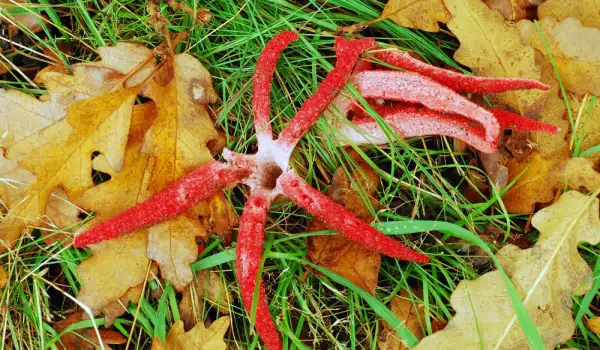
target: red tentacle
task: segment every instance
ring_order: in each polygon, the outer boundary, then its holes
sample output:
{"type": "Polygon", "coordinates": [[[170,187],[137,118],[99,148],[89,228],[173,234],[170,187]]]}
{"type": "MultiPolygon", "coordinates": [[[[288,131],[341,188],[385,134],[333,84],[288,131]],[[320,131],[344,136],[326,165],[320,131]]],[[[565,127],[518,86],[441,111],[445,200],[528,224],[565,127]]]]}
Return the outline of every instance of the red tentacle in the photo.
{"type": "Polygon", "coordinates": [[[355,216],[350,212],[317,190],[313,188],[300,177],[292,172],[287,172],[278,178],[278,182],[285,194],[299,205],[324,223],[332,229],[344,235],[349,239],[357,242],[372,250],[378,251],[388,256],[404,260],[412,261],[420,263],[425,263],[429,261],[428,257],[408,248],[400,242],[393,239],[376,230],[355,216]]]}
{"type": "MultiPolygon", "coordinates": [[[[258,275],[262,252],[262,247],[266,217],[271,201],[268,195],[261,193],[253,193],[248,199],[241,217],[236,250],[236,271],[242,298],[248,314],[251,315],[255,293],[259,279],[258,275]]],[[[258,286],[258,297],[256,301],[256,314],[254,327],[269,350],[282,349],[282,344],[275,326],[271,318],[264,288],[261,279],[258,286]]]]}
{"type": "Polygon", "coordinates": [[[338,36],[335,43],[336,59],[336,66],[326,77],[321,83],[316,93],[306,101],[296,115],[282,131],[279,138],[280,145],[291,151],[304,134],[318,119],[344,85],[352,72],[360,54],[366,50],[376,47],[376,43],[374,39],[349,40],[338,36]]]}
{"type": "Polygon", "coordinates": [[[523,131],[530,131],[547,132],[557,134],[560,130],[560,128],[554,125],[541,122],[501,109],[495,108],[490,108],[489,111],[492,112],[498,121],[502,129],[507,129],[523,131]]]}
{"type": "Polygon", "coordinates": [[[535,80],[512,78],[483,77],[466,75],[430,65],[415,59],[406,52],[395,50],[388,50],[371,53],[378,59],[400,68],[423,75],[458,92],[485,93],[498,93],[512,90],[529,89],[534,89],[549,90],[551,86],[535,80]]]}
{"type": "Polygon", "coordinates": [[[380,98],[388,100],[401,101],[421,104],[435,111],[458,114],[481,123],[485,130],[486,140],[495,142],[499,135],[500,127],[495,117],[488,111],[459,94],[427,78],[414,73],[395,71],[366,71],[352,75],[352,80],[364,98],[380,98]]]}
{"type": "Polygon", "coordinates": [[[297,33],[287,31],[278,34],[269,41],[261,53],[257,62],[253,79],[253,92],[252,103],[255,127],[258,140],[265,139],[272,139],[272,130],[269,117],[270,111],[270,94],[273,75],[278,60],[282,51],[293,41],[297,40],[297,33]]]}
{"type": "Polygon", "coordinates": [[[198,203],[209,198],[214,193],[223,188],[240,181],[249,175],[247,170],[228,167],[224,164],[213,160],[209,163],[193,171],[177,182],[143,202],[128,209],[119,215],[97,225],[90,230],[77,236],[74,242],[75,247],[82,247],[117,237],[122,234],[136,231],[142,228],[150,226],[159,222],[173,218],[198,203]]]}

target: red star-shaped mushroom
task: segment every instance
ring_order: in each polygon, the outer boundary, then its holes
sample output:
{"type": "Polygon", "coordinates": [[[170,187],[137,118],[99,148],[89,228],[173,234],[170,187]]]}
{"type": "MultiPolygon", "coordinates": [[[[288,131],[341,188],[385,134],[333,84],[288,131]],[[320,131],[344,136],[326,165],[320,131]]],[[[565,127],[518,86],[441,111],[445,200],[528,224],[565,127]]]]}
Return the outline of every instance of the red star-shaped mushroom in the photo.
{"type": "MultiPolygon", "coordinates": [[[[179,181],[151,198],[75,237],[75,247],[82,247],[109,239],[173,218],[222,189],[237,183],[248,185],[250,194],[241,217],[237,246],[236,269],[243,301],[250,315],[257,283],[266,216],[272,201],[278,195],[285,195],[334,230],[370,249],[378,251],[390,257],[422,263],[428,262],[428,257],[379,232],[312,187],[290,168],[289,160],[295,145],[331,103],[349,80],[365,98],[409,102],[413,105],[375,106],[382,117],[403,137],[436,134],[458,137],[483,152],[494,152],[501,129],[510,127],[522,130],[536,130],[556,132],[556,128],[504,111],[484,109],[454,91],[475,92],[500,92],[515,89],[533,88],[548,89],[546,85],[531,80],[471,77],[427,65],[399,51],[374,52],[375,57],[412,72],[384,70],[366,70],[352,73],[362,51],[376,48],[374,39],[349,40],[340,37],[335,41],[336,66],[325,78],[314,95],[305,102],[297,114],[283,130],[277,140],[273,139],[269,116],[271,80],[279,55],[298,35],[293,32],[282,32],[269,42],[259,57],[254,76],[252,103],[259,151],[251,156],[226,150],[222,153],[226,163],[213,161],[191,172],[179,181]]],[[[258,333],[269,349],[281,349],[281,341],[270,315],[263,285],[259,283],[255,327],[258,333]]],[[[388,142],[377,123],[364,115],[353,120],[352,128],[340,128],[340,136],[353,142],[378,143],[388,142]]],[[[352,100],[340,95],[333,104],[345,113],[358,110],[352,100]]]]}

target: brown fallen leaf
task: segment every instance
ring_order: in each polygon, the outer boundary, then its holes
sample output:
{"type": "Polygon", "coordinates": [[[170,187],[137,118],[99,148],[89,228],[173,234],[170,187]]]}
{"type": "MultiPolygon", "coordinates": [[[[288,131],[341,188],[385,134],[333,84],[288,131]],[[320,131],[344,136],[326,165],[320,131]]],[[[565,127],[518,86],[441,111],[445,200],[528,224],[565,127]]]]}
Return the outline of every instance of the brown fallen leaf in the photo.
{"type": "MultiPolygon", "coordinates": [[[[591,270],[587,263],[579,254],[577,249],[579,242],[588,242],[595,246],[600,240],[599,200],[571,190],[562,195],[556,203],[537,212],[532,219],[532,225],[540,231],[539,241],[531,248],[523,250],[513,245],[506,245],[495,255],[522,298],[526,309],[538,329],[547,349],[551,349],[569,340],[575,331],[575,325],[571,308],[573,303],[571,295],[583,295],[592,287],[591,270]]],[[[529,349],[526,337],[518,322],[500,272],[494,271],[485,274],[474,280],[462,280],[451,296],[450,303],[456,313],[445,329],[424,338],[414,349],[479,349],[483,348],[520,349],[529,349]]]]}
{"type": "MultiPolygon", "coordinates": [[[[411,296],[406,290],[402,290],[400,296],[392,298],[390,308],[391,310],[418,339],[423,339],[424,335],[423,331],[425,327],[425,317],[426,317],[424,305],[418,303],[418,301],[413,301],[411,296]]],[[[382,322],[382,328],[377,345],[379,350],[407,350],[410,348],[405,346],[399,337],[396,330],[392,329],[387,322],[382,322]]],[[[433,334],[443,328],[447,322],[437,319],[432,319],[431,325],[433,334]]]]}
{"type": "MultiPolygon", "coordinates": [[[[24,230],[39,223],[41,216],[45,214],[49,196],[58,187],[62,187],[72,201],[94,185],[91,175],[92,170],[91,157],[94,152],[99,151],[105,155],[113,169],[120,170],[123,162],[126,141],[128,136],[132,108],[139,88],[133,87],[79,101],[70,105],[67,109],[67,121],[73,129],[70,133],[54,135],[51,141],[31,151],[19,164],[23,168],[36,174],[36,179],[27,186],[24,199],[10,209],[0,226],[0,238],[8,245],[14,244],[24,230]]],[[[35,134],[22,140],[8,149],[4,155],[9,159],[15,156],[12,152],[14,147],[18,148],[19,144],[29,144],[39,136],[35,134]]],[[[65,125],[59,122],[48,127],[49,129],[56,125],[65,125]]]]}
{"type": "Polygon", "coordinates": [[[390,19],[401,26],[406,27],[425,30],[431,32],[438,32],[440,29],[438,22],[447,23],[450,19],[450,14],[444,5],[443,0],[389,0],[382,13],[380,19],[390,19]]]}
{"type": "Polygon", "coordinates": [[[185,326],[186,331],[192,329],[197,323],[201,321],[202,311],[205,299],[210,303],[214,303],[222,314],[229,314],[230,308],[230,303],[232,297],[227,288],[217,273],[213,271],[201,270],[196,274],[196,278],[188,285],[183,294],[179,306],[180,314],[185,326]]]}
{"type": "Polygon", "coordinates": [[[562,21],[568,18],[574,18],[579,20],[584,26],[600,28],[600,11],[597,10],[600,8],[600,0],[547,0],[537,8],[539,20],[548,17],[552,17],[559,21],[562,21]]]}
{"type": "MultiPolygon", "coordinates": [[[[533,47],[521,43],[521,37],[518,28],[507,23],[497,11],[489,9],[481,0],[443,0],[452,17],[448,23],[448,27],[460,42],[460,46],[453,56],[459,62],[471,68],[475,75],[483,76],[525,78],[539,81],[541,74],[540,68],[536,65],[533,47]]],[[[544,104],[546,92],[538,90],[527,90],[492,95],[492,100],[498,104],[507,106],[525,116],[537,119],[544,104]]]]}
{"type": "Polygon", "coordinates": [[[526,10],[529,4],[527,0],[484,0],[485,4],[491,9],[498,11],[507,21],[511,21],[515,22],[522,19],[526,18],[527,14],[526,10]]]}
{"type": "Polygon", "coordinates": [[[587,325],[590,330],[596,334],[600,334],[600,317],[594,317],[587,320],[587,325]]]}
{"type": "Polygon", "coordinates": [[[204,326],[203,322],[198,322],[191,331],[185,332],[183,321],[179,320],[173,325],[168,334],[164,343],[158,338],[154,338],[152,345],[152,350],[177,350],[184,349],[207,350],[223,350],[227,349],[227,344],[222,340],[229,327],[230,322],[229,317],[221,317],[212,323],[208,329],[204,326]]]}
{"type": "MultiPolygon", "coordinates": [[[[147,131],[141,151],[154,157],[155,161],[149,184],[149,191],[156,192],[162,190],[191,171],[213,159],[206,143],[218,138],[218,134],[209,115],[205,105],[216,101],[216,93],[212,86],[212,79],[209,73],[196,58],[186,54],[179,54],[167,60],[144,91],[145,95],[156,101],[157,117],[151,128],[147,131]]],[[[198,253],[195,236],[206,236],[204,229],[193,216],[182,215],[175,219],[159,224],[149,229],[148,256],[159,264],[162,275],[180,291],[191,281],[193,276],[189,265],[196,260],[198,253]]],[[[206,202],[196,205],[206,208],[206,202]]]]}
{"type": "Polygon", "coordinates": [[[583,186],[590,191],[600,190],[600,174],[594,170],[594,164],[591,160],[584,158],[570,158],[569,150],[564,150],[561,157],[542,158],[537,151],[526,159],[520,162],[513,159],[507,164],[510,179],[514,179],[523,172],[514,185],[505,194],[502,198],[508,212],[528,214],[532,213],[536,203],[549,203],[555,198],[556,192],[565,188],[578,189],[583,186]]]}
{"type": "MultiPolygon", "coordinates": [[[[128,291],[142,284],[145,279],[149,262],[146,252],[149,235],[145,229],[91,246],[92,256],[82,262],[78,267],[77,272],[82,284],[77,298],[90,308],[95,315],[102,312],[105,307],[124,296],[128,291]]],[[[150,194],[146,190],[152,164],[151,157],[139,153],[144,133],[153,122],[156,112],[154,102],[134,106],[131,118],[131,125],[123,170],[117,173],[112,170],[109,164],[98,166],[111,174],[111,179],[86,191],[77,202],[80,206],[96,213],[96,218],[81,229],[80,233],[99,221],[105,220],[148,198],[150,194]]],[[[106,161],[106,157],[96,157],[94,164],[97,169],[99,161],[106,161]]]]}
{"type": "MultiPolygon", "coordinates": [[[[97,349],[99,344],[96,332],[93,328],[83,328],[64,333],[60,337],[60,341],[57,345],[58,349],[71,350],[93,350],[97,349]]],[[[99,329],[100,337],[102,341],[104,348],[110,349],[109,344],[124,344],[128,341],[122,334],[116,331],[104,329],[99,329]]],[[[83,311],[78,311],[73,313],[66,318],[55,323],[53,328],[57,333],[61,333],[67,329],[70,326],[85,319],[83,311]]]]}
{"type": "Polygon", "coordinates": [[[8,274],[4,267],[5,266],[0,266],[0,289],[5,287],[8,282],[8,274]]]}
{"type": "Polygon", "coordinates": [[[111,327],[113,324],[115,319],[127,312],[127,308],[130,302],[135,304],[139,303],[143,290],[143,284],[130,288],[126,293],[119,298],[119,299],[108,304],[102,311],[105,317],[105,327],[111,327]]]}
{"type": "MultiPolygon", "coordinates": [[[[354,284],[373,294],[376,289],[381,261],[381,255],[377,252],[365,248],[361,245],[351,241],[340,235],[325,235],[323,236],[312,236],[307,239],[307,249],[310,260],[317,264],[343,276],[354,284]]],[[[342,205],[363,220],[369,222],[374,218],[358,192],[357,188],[364,192],[375,208],[379,207],[378,201],[373,197],[377,187],[379,179],[373,170],[362,162],[353,179],[354,186],[342,167],[333,174],[332,184],[327,193],[334,201],[342,205]]],[[[321,222],[316,220],[309,224],[307,231],[311,232],[327,230],[326,226],[321,222]]]]}
{"type": "MultiPolygon", "coordinates": [[[[597,44],[600,40],[600,29],[582,26],[581,22],[574,18],[568,18],[560,22],[552,17],[544,17],[539,22],[542,32],[556,63],[556,65],[566,89],[577,94],[591,93],[596,95],[600,94],[600,51],[597,44]]],[[[547,56],[548,53],[539,35],[535,24],[530,21],[519,21],[519,28],[523,42],[529,44],[547,56]]]]}

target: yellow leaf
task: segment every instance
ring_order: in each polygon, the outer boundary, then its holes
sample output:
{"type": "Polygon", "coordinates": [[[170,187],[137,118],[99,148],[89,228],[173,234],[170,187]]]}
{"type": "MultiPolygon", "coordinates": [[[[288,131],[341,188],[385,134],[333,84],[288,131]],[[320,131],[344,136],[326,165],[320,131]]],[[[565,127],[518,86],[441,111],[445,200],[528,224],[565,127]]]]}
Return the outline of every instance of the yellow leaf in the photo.
{"type": "Polygon", "coordinates": [[[569,18],[574,18],[579,20],[584,26],[600,28],[600,11],[597,10],[600,8],[600,0],[547,0],[538,7],[538,17],[541,19],[545,17],[552,17],[559,21],[569,18]]]}
{"type": "Polygon", "coordinates": [[[438,22],[447,23],[450,19],[450,14],[444,5],[442,0],[389,0],[382,13],[381,18],[390,19],[402,26],[411,28],[420,29],[431,32],[437,32],[440,30],[438,22]]]}
{"type": "Polygon", "coordinates": [[[8,274],[4,268],[5,267],[0,265],[0,289],[5,287],[8,282],[8,274]]]}
{"type": "MultiPolygon", "coordinates": [[[[146,256],[148,234],[144,229],[133,233],[121,236],[115,239],[102,242],[91,246],[92,256],[81,263],[77,269],[78,275],[83,285],[77,298],[87,305],[94,314],[100,313],[106,306],[125,295],[129,290],[138,286],[144,281],[150,260],[146,256]]],[[[131,123],[123,170],[119,173],[111,172],[111,179],[86,191],[77,202],[83,208],[96,212],[97,218],[84,227],[82,231],[98,222],[109,218],[148,198],[150,194],[145,189],[148,183],[152,161],[151,157],[139,153],[144,131],[148,129],[155,117],[155,107],[153,102],[134,106],[131,118],[131,123]]],[[[107,161],[105,156],[97,156],[105,161],[107,161]]]]}
{"type": "Polygon", "coordinates": [[[498,11],[508,21],[512,21],[514,22],[519,20],[525,18],[527,14],[526,9],[528,5],[527,0],[484,0],[485,4],[491,9],[498,11]]]}
{"type": "Polygon", "coordinates": [[[207,235],[198,221],[190,218],[185,215],[180,215],[177,218],[154,225],[148,229],[148,239],[147,256],[158,263],[162,276],[173,284],[176,289],[180,291],[194,278],[190,266],[196,259],[198,255],[198,250],[195,237],[207,235]]]}
{"type": "MultiPolygon", "coordinates": [[[[568,18],[560,22],[550,16],[539,20],[540,26],[554,59],[562,80],[567,90],[580,94],[587,93],[600,94],[600,50],[597,44],[600,40],[600,29],[582,26],[579,20],[572,18],[568,18]]],[[[548,53],[538,33],[535,24],[529,21],[519,21],[519,28],[524,42],[530,44],[545,55],[548,53]]]]}
{"type": "MultiPolygon", "coordinates": [[[[445,5],[453,17],[447,26],[459,40],[461,45],[453,56],[457,61],[471,68],[474,74],[480,76],[526,78],[536,80],[540,79],[540,68],[536,65],[533,48],[522,44],[519,29],[507,23],[497,11],[489,9],[481,0],[444,0],[445,5]]],[[[538,90],[528,90],[494,94],[493,99],[497,103],[505,105],[525,116],[537,118],[544,104],[546,93],[538,90]]]]}
{"type": "MultiPolygon", "coordinates": [[[[0,224],[0,237],[7,245],[12,245],[28,225],[36,225],[45,213],[49,195],[58,187],[62,187],[70,199],[78,198],[86,190],[93,186],[91,175],[92,168],[91,159],[93,153],[98,151],[104,154],[112,168],[118,170],[122,167],[124,151],[129,129],[132,108],[139,88],[129,88],[91,98],[71,104],[67,110],[67,121],[73,128],[72,132],[66,135],[54,135],[54,140],[40,146],[30,153],[20,163],[21,167],[36,174],[36,179],[27,186],[24,199],[12,208],[0,224]]],[[[7,149],[6,156],[11,159],[11,151],[13,147],[18,148],[19,144],[7,149]]],[[[20,142],[29,143],[28,137],[20,142]]]]}
{"type": "Polygon", "coordinates": [[[184,291],[179,306],[180,314],[186,329],[192,329],[197,322],[201,321],[200,317],[203,313],[202,310],[206,299],[209,305],[213,304],[217,306],[220,313],[229,314],[230,303],[232,297],[227,288],[217,273],[213,271],[201,270],[197,272],[196,277],[188,286],[184,291]]]}
{"type": "MultiPolygon", "coordinates": [[[[571,191],[562,195],[556,203],[536,213],[532,219],[532,225],[540,231],[540,237],[534,247],[523,250],[513,245],[506,245],[496,255],[523,300],[526,310],[537,327],[547,349],[551,349],[569,340],[576,329],[573,320],[571,295],[583,295],[592,287],[592,271],[586,262],[579,254],[577,249],[579,242],[589,242],[592,246],[600,242],[600,227],[598,199],[586,196],[576,191],[571,191]]],[[[445,329],[423,339],[415,349],[479,349],[483,348],[516,349],[529,349],[526,337],[518,322],[500,272],[494,271],[485,274],[474,280],[462,280],[451,296],[450,303],[456,314],[445,329]]]]}
{"type": "MultiPolygon", "coordinates": [[[[326,235],[324,236],[312,236],[307,239],[307,249],[309,258],[315,263],[341,275],[356,285],[373,294],[377,286],[381,260],[380,253],[364,248],[361,244],[351,241],[340,235],[334,236],[326,235]]],[[[355,185],[353,185],[343,168],[339,168],[334,174],[331,186],[328,190],[328,195],[336,202],[342,205],[363,220],[368,222],[373,219],[371,212],[358,193],[357,188],[363,191],[364,195],[368,196],[372,206],[377,208],[379,204],[376,198],[372,198],[378,185],[378,177],[371,168],[365,164],[361,164],[353,178],[355,185]]],[[[313,221],[306,230],[310,232],[326,230],[327,228],[324,224],[318,221],[313,221]]]]}
{"type": "Polygon", "coordinates": [[[507,165],[510,179],[514,179],[521,175],[516,182],[505,194],[502,198],[507,211],[511,213],[522,213],[527,214],[532,213],[536,203],[547,203],[552,201],[557,191],[562,189],[566,186],[573,189],[584,187],[593,192],[600,187],[600,174],[595,171],[593,162],[585,158],[570,158],[570,153],[566,149],[561,152],[562,156],[543,159],[537,151],[522,161],[511,159],[507,165]]]}
{"type": "Polygon", "coordinates": [[[167,335],[164,345],[159,338],[155,338],[152,343],[152,350],[177,350],[184,349],[207,350],[226,350],[228,345],[222,340],[229,327],[230,322],[229,317],[221,317],[212,323],[207,330],[202,322],[197,323],[193,329],[185,333],[183,321],[180,320],[175,323],[167,335]]]}
{"type": "Polygon", "coordinates": [[[589,329],[596,334],[600,334],[600,317],[594,317],[587,320],[587,324],[589,329]]]}
{"type": "MultiPolygon", "coordinates": [[[[205,105],[215,101],[216,93],[212,86],[212,79],[209,73],[196,58],[186,54],[181,54],[170,58],[156,74],[144,93],[156,102],[157,118],[151,128],[146,132],[142,151],[154,157],[155,161],[148,189],[153,192],[160,191],[182,177],[190,171],[213,159],[206,143],[218,138],[218,134],[209,115],[205,105]]],[[[207,235],[198,221],[183,214],[176,219],[158,224],[149,229],[148,255],[159,264],[162,275],[180,290],[190,282],[193,276],[189,265],[196,260],[198,252],[195,237],[207,235]]],[[[205,202],[198,206],[206,206],[205,202]]]]}

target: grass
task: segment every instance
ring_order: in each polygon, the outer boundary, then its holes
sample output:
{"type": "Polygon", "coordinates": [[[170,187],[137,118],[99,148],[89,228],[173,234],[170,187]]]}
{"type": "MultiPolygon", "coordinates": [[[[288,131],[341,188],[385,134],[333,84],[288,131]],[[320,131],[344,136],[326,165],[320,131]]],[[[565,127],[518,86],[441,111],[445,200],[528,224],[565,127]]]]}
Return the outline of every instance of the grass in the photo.
{"type": "MultiPolygon", "coordinates": [[[[527,217],[506,214],[495,189],[482,203],[471,203],[463,193],[475,174],[485,176],[482,170],[469,164],[474,155],[454,152],[448,139],[437,138],[398,140],[385,147],[354,147],[354,151],[375,170],[381,179],[378,194],[383,209],[373,212],[382,227],[396,234],[412,233],[404,238],[433,258],[426,266],[383,258],[376,295],[371,296],[343,278],[306,261],[305,237],[322,233],[305,233],[309,219],[303,211],[286,202],[273,205],[268,217],[263,272],[270,303],[286,347],[291,349],[322,348],[376,349],[382,318],[397,327],[402,337],[411,345],[417,340],[385,306],[403,290],[422,289],[422,295],[410,292],[411,301],[425,306],[427,317],[421,320],[424,333],[432,333],[431,318],[450,319],[454,312],[448,300],[460,280],[474,279],[493,268],[490,264],[475,267],[473,259],[496,248],[481,240],[477,234],[488,232],[490,227],[504,233],[504,239],[523,232],[527,217]],[[482,253],[470,254],[457,253],[465,241],[482,249],[482,253]],[[407,219],[419,219],[413,227],[404,227],[407,219]],[[323,274],[305,273],[310,267],[323,274]]],[[[213,109],[217,125],[226,132],[229,148],[241,152],[252,152],[255,140],[250,108],[250,81],[257,57],[267,40],[282,30],[297,29],[303,36],[285,51],[277,70],[272,96],[272,122],[275,133],[282,129],[305,99],[312,95],[334,59],[333,44],[337,27],[378,18],[383,3],[342,0],[297,2],[257,0],[243,3],[232,1],[187,2],[191,7],[202,6],[211,10],[214,18],[208,26],[199,25],[182,12],[174,13],[161,5],[170,22],[170,32],[189,32],[189,38],[178,45],[177,52],[187,52],[198,57],[211,73],[220,99],[213,109]]],[[[14,349],[56,348],[60,338],[52,324],[77,310],[74,300],[81,285],[76,272],[77,265],[90,253],[56,244],[45,245],[38,232],[32,238],[24,239],[12,250],[0,256],[10,275],[8,287],[2,290],[0,324],[3,339],[9,339],[14,349]]],[[[29,33],[36,45],[21,49],[42,60],[48,60],[42,52],[48,49],[66,63],[86,62],[95,58],[94,48],[122,41],[136,42],[153,48],[164,39],[149,24],[144,2],[128,0],[111,2],[75,0],[52,5],[46,0],[40,0],[34,11],[49,19],[40,34],[29,33]],[[58,48],[66,42],[75,50],[67,54],[58,48]]],[[[148,349],[153,337],[165,337],[172,323],[179,318],[176,295],[171,286],[150,281],[140,305],[129,305],[130,312],[115,321],[115,328],[131,339],[131,348],[148,349]]],[[[351,154],[326,135],[332,131],[326,122],[320,121],[298,146],[293,167],[313,186],[325,191],[334,171],[341,166],[351,175],[356,168],[351,154]]],[[[393,45],[417,52],[430,62],[462,69],[450,58],[458,43],[448,34],[429,34],[400,27],[389,21],[382,21],[364,33],[377,38],[382,45],[393,45]]],[[[212,236],[206,249],[192,266],[193,270],[212,268],[235,297],[239,293],[233,272],[234,249],[212,236]]],[[[600,339],[585,327],[582,319],[593,315],[593,300],[597,297],[600,284],[595,278],[594,288],[582,297],[574,297],[574,311],[578,330],[568,346],[582,349],[600,347],[600,339]]],[[[227,340],[231,347],[259,348],[260,344],[239,301],[235,298],[230,307],[232,326],[227,340]]],[[[37,95],[44,90],[31,81],[23,70],[12,70],[0,84],[37,95]]],[[[597,248],[583,246],[586,260],[595,265],[594,276],[600,275],[597,248]]],[[[233,205],[239,214],[245,201],[241,192],[233,191],[230,196],[233,205]]],[[[76,323],[67,330],[103,325],[104,319],[76,323]]],[[[206,301],[202,318],[218,318],[219,312],[206,301]]],[[[17,59],[17,53],[0,56],[2,63],[17,59]]],[[[525,326],[529,339],[536,340],[536,331],[525,326]]],[[[520,321],[526,323],[527,317],[521,314],[520,321]]],[[[58,238],[63,232],[53,231],[58,238]]]]}

